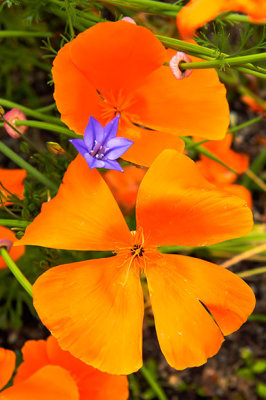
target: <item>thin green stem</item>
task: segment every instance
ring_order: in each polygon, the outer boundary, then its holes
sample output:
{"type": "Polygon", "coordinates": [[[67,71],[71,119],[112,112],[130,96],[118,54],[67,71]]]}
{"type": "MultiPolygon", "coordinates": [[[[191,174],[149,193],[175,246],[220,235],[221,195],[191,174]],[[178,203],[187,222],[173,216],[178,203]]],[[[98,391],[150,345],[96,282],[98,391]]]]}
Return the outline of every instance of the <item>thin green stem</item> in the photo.
{"type": "Polygon", "coordinates": [[[20,138],[23,140],[31,147],[36,151],[40,153],[41,153],[40,149],[26,136],[21,133],[18,129],[7,120],[6,119],[0,112],[0,118],[11,128],[18,134],[19,134],[20,138]]]}
{"type": "Polygon", "coordinates": [[[30,283],[14,262],[8,253],[6,249],[7,248],[2,247],[1,249],[0,247],[0,253],[7,265],[10,270],[17,280],[21,285],[27,292],[31,297],[33,296],[32,293],[32,286],[30,283]]]}
{"type": "Polygon", "coordinates": [[[8,30],[3,30],[1,31],[0,32],[0,38],[19,37],[46,37],[52,37],[53,35],[53,33],[49,32],[38,32],[28,31],[24,31],[14,30],[16,31],[8,30]]]}
{"type": "Polygon", "coordinates": [[[31,110],[31,109],[21,105],[5,99],[1,98],[0,99],[0,104],[2,107],[6,107],[11,109],[13,108],[17,108],[21,110],[27,116],[28,116],[45,121],[50,122],[52,122],[61,125],[63,124],[61,120],[59,118],[52,116],[44,114],[35,110],[31,110]]]}
{"type": "Polygon", "coordinates": [[[253,276],[261,274],[266,273],[266,266],[262,266],[264,267],[255,268],[251,270],[244,271],[237,274],[239,276],[242,278],[244,278],[253,276]]]}
{"type": "MultiPolygon", "coordinates": [[[[266,148],[264,148],[261,152],[256,158],[251,165],[249,169],[251,171],[255,174],[257,174],[265,167],[266,163],[266,148]]],[[[241,183],[244,186],[251,189],[251,185],[252,181],[251,177],[246,175],[243,179],[241,183]]]]}
{"type": "MultiPolygon", "coordinates": [[[[227,165],[213,154],[213,153],[203,147],[202,148],[199,144],[197,147],[197,151],[208,157],[213,160],[220,164],[230,171],[236,174],[237,175],[237,171],[227,165]]],[[[193,147],[195,144],[191,138],[185,137],[180,137],[185,141],[186,145],[186,146],[193,147]]]]}
{"type": "Polygon", "coordinates": [[[242,64],[246,64],[261,61],[265,61],[266,59],[266,53],[258,53],[260,54],[246,55],[247,56],[229,57],[223,58],[210,61],[198,62],[186,62],[180,63],[180,68],[184,70],[185,69],[202,69],[218,67],[224,68],[226,67],[237,66],[241,66],[242,64]]]}
{"type": "Polygon", "coordinates": [[[32,222],[28,221],[18,220],[12,219],[0,219],[0,226],[15,227],[21,228],[25,228],[32,222]]]}
{"type": "Polygon", "coordinates": [[[56,125],[44,122],[39,121],[27,120],[26,121],[22,120],[16,120],[15,123],[16,126],[26,126],[33,127],[54,132],[60,133],[65,135],[71,138],[82,138],[82,136],[76,134],[72,131],[66,128],[56,125]]]}
{"type": "Polygon", "coordinates": [[[165,394],[162,389],[158,383],[154,378],[148,369],[143,364],[143,366],[140,370],[143,376],[149,384],[157,396],[158,399],[161,400],[167,400],[167,398],[165,394]]]}
{"type": "Polygon", "coordinates": [[[254,118],[248,121],[231,128],[228,131],[228,133],[233,133],[238,131],[244,128],[260,121],[264,118],[263,117],[262,115],[259,116],[254,118]]]}
{"type": "Polygon", "coordinates": [[[69,0],[65,0],[65,7],[68,18],[68,22],[69,28],[71,38],[72,40],[75,36],[75,32],[74,31],[72,19],[70,9],[70,5],[69,0]]]}
{"type": "Polygon", "coordinates": [[[0,152],[1,152],[15,163],[22,168],[23,168],[31,175],[50,189],[54,191],[57,191],[58,187],[44,175],[35,168],[28,163],[12,150],[2,142],[0,140],[0,152]]]}
{"type": "Polygon", "coordinates": [[[52,104],[38,108],[39,109],[35,109],[35,111],[43,113],[44,112],[46,112],[56,109],[56,103],[52,103],[52,104]]]}

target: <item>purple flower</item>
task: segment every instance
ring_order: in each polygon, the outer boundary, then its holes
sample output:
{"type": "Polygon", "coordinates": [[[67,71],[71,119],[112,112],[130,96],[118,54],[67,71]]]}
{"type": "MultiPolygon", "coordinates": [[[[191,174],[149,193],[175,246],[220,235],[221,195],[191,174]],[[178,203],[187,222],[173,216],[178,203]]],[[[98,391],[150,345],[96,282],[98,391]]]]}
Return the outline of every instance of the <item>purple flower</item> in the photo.
{"type": "Polygon", "coordinates": [[[84,139],[73,139],[69,140],[77,150],[86,160],[90,168],[104,168],[117,170],[123,172],[122,166],[115,160],[126,152],[133,143],[131,140],[121,137],[116,137],[120,116],[117,116],[113,119],[104,127],[94,118],[91,116],[84,133],[84,139]]]}

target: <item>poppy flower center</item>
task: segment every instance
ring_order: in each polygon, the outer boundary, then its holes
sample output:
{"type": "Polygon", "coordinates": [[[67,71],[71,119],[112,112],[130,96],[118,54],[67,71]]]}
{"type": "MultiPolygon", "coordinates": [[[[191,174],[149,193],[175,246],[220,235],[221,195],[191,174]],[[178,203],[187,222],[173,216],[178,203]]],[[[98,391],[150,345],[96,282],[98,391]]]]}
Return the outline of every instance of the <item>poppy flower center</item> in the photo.
{"type": "Polygon", "coordinates": [[[131,249],[131,253],[133,257],[142,257],[144,254],[144,247],[140,244],[134,244],[132,248],[131,249]]]}

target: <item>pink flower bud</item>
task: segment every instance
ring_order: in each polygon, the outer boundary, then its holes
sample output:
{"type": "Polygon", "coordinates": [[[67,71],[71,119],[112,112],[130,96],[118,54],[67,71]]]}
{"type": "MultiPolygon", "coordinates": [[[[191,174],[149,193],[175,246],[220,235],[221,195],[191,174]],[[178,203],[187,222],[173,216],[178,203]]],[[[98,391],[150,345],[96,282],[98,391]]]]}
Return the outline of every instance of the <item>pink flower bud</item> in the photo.
{"type": "Polygon", "coordinates": [[[178,80],[183,79],[189,77],[192,72],[192,69],[187,69],[183,71],[181,71],[180,66],[179,66],[181,62],[192,62],[192,61],[185,53],[181,52],[177,52],[175,56],[173,56],[169,63],[170,68],[173,74],[178,80]]]}
{"type": "Polygon", "coordinates": [[[4,249],[5,247],[8,253],[9,253],[13,244],[11,240],[7,239],[0,239],[0,248],[4,247],[4,249]]]}
{"type": "MultiPolygon", "coordinates": [[[[14,125],[19,132],[23,135],[24,135],[28,128],[27,126],[15,126],[15,125],[15,121],[20,120],[26,120],[26,117],[24,113],[20,110],[16,108],[13,108],[4,115],[4,118],[12,125],[14,125]]],[[[4,127],[9,135],[14,138],[19,138],[20,136],[18,133],[5,122],[4,123],[4,127]]]]}
{"type": "Polygon", "coordinates": [[[131,17],[125,16],[127,17],[123,17],[122,20],[130,23],[136,24],[136,23],[131,17]]]}

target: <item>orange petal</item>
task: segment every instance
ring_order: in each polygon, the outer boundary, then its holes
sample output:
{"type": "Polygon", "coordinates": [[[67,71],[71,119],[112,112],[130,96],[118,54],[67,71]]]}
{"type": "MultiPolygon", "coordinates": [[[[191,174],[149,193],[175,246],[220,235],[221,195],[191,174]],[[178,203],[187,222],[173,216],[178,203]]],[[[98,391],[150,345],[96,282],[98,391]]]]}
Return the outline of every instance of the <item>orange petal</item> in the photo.
{"type": "Polygon", "coordinates": [[[107,183],[115,198],[118,203],[123,211],[128,214],[132,212],[135,206],[137,196],[137,192],[141,181],[146,173],[146,168],[139,168],[132,165],[127,166],[123,167],[125,173],[120,173],[120,171],[113,170],[109,170],[102,175],[104,179],[107,183]]]}
{"type": "Polygon", "coordinates": [[[93,85],[97,89],[105,96],[109,97],[113,94],[116,98],[120,92],[127,93],[141,82],[145,77],[164,63],[165,57],[165,50],[163,46],[151,31],[143,27],[123,21],[116,22],[106,22],[97,24],[91,28],[80,34],[71,43],[71,60],[75,65],[93,85]]]}
{"type": "Polygon", "coordinates": [[[126,376],[111,375],[100,371],[86,364],[74,357],[67,351],[62,350],[53,336],[50,336],[47,340],[47,352],[51,364],[58,365],[68,370],[77,381],[80,396],[79,400],[86,400],[90,399],[97,400],[126,400],[128,397],[128,382],[126,376]]]}
{"type": "Polygon", "coordinates": [[[144,166],[149,167],[156,158],[163,150],[168,149],[174,149],[183,153],[185,145],[183,140],[176,135],[169,133],[161,132],[139,128],[131,124],[127,126],[126,131],[127,138],[133,141],[134,143],[125,154],[123,154],[122,158],[135,164],[144,166]]]}
{"type": "Polygon", "coordinates": [[[15,369],[16,357],[15,353],[13,351],[2,348],[0,348],[0,390],[9,382],[15,369]]]}
{"type": "Polygon", "coordinates": [[[232,184],[233,185],[220,186],[220,189],[230,194],[238,197],[244,200],[247,204],[249,208],[252,208],[252,195],[250,191],[246,188],[245,187],[240,185],[232,184]]]}
{"type": "MultiPolygon", "coordinates": [[[[26,171],[23,169],[16,169],[12,170],[4,169],[0,169],[0,181],[1,183],[4,187],[0,186],[0,193],[3,192],[4,196],[5,197],[10,196],[10,192],[11,193],[15,195],[21,199],[23,199],[23,193],[24,189],[23,182],[26,176],[26,171]],[[7,191],[3,188],[5,188],[9,191],[7,191]]],[[[7,201],[3,203],[6,205],[11,204],[11,203],[7,201]]],[[[1,207],[1,202],[0,205],[1,207]]]]}
{"type": "Polygon", "coordinates": [[[51,364],[47,352],[47,345],[45,340],[28,340],[24,345],[22,349],[22,353],[24,362],[22,362],[18,368],[16,375],[14,379],[14,383],[17,384],[31,377],[32,375],[45,366],[51,364]]]}
{"type": "Polygon", "coordinates": [[[33,375],[27,380],[10,387],[0,394],[0,400],[48,400],[79,400],[79,395],[77,386],[69,372],[58,366],[45,366],[33,375]]]}
{"type": "MultiPolygon", "coordinates": [[[[227,134],[223,140],[217,141],[212,141],[200,145],[211,152],[224,163],[231,168],[232,168],[239,174],[245,172],[249,165],[249,156],[245,154],[236,152],[230,149],[230,147],[232,140],[232,134],[227,134]]],[[[233,173],[223,166],[217,162],[201,154],[201,166],[203,174],[203,168],[207,171],[208,176],[205,175],[207,179],[209,179],[215,184],[228,184],[234,182],[237,178],[237,174],[233,173]]]]}
{"type": "Polygon", "coordinates": [[[24,236],[17,244],[25,244],[36,245],[54,248],[74,250],[113,250],[130,242],[131,238],[130,232],[119,208],[106,184],[97,170],[90,170],[86,162],[82,156],[78,156],[70,165],[67,170],[63,179],[63,183],[60,187],[58,193],[55,198],[43,205],[41,212],[27,229],[24,236]]]}
{"type": "Polygon", "coordinates": [[[98,113],[99,112],[98,105],[100,100],[95,88],[90,83],[82,73],[72,62],[70,58],[70,49],[71,43],[68,43],[59,51],[57,56],[54,61],[52,71],[53,78],[55,86],[54,97],[58,109],[61,114],[61,118],[69,128],[75,131],[75,133],[83,135],[89,120],[89,117],[92,116],[97,119],[99,118],[98,113]]]}
{"type": "Polygon", "coordinates": [[[142,335],[143,303],[142,292],[138,272],[128,264],[123,257],[117,256],[109,258],[93,260],[59,266],[49,270],[40,277],[33,286],[34,305],[42,321],[57,339],[62,348],[71,352],[75,357],[92,366],[106,372],[116,374],[127,374],[139,369],[142,364],[142,335]]]}
{"type": "Polygon", "coordinates": [[[128,384],[126,376],[115,376],[101,372],[86,364],[74,357],[68,352],[61,349],[58,344],[56,339],[51,335],[46,341],[42,340],[35,341],[33,340],[27,341],[22,350],[24,362],[19,367],[14,382],[16,384],[27,379],[40,369],[46,365],[56,365],[63,368],[68,371],[76,382],[79,392],[79,400],[86,400],[90,399],[97,400],[103,400],[107,399],[114,400],[126,400],[128,397],[128,384]]]}
{"type": "Polygon", "coordinates": [[[186,276],[184,277],[179,270],[179,256],[169,255],[161,255],[161,257],[155,261],[147,263],[146,273],[157,334],[161,349],[168,363],[173,367],[177,369],[184,369],[190,367],[199,366],[206,362],[208,358],[217,353],[224,339],[218,326],[196,296],[191,290],[186,276]]]}
{"type": "MultiPolygon", "coordinates": [[[[15,242],[17,241],[15,234],[9,229],[3,226],[0,226],[0,240],[3,239],[7,239],[14,243],[15,242]]],[[[12,246],[11,250],[9,254],[13,261],[15,261],[19,259],[25,252],[25,247],[23,246],[17,248],[13,246],[12,246]]],[[[0,257],[0,269],[8,268],[7,267],[7,265],[2,257],[0,257]]]]}
{"type": "Polygon", "coordinates": [[[249,15],[251,20],[261,22],[266,19],[266,5],[264,0],[191,0],[186,6],[181,9],[177,16],[177,26],[180,33],[183,38],[191,38],[193,35],[196,29],[206,24],[220,14],[227,11],[233,11],[245,13],[249,15]]]}
{"type": "Polygon", "coordinates": [[[187,78],[182,80],[177,80],[171,72],[169,67],[163,66],[148,76],[144,83],[136,88],[135,95],[136,102],[128,110],[134,123],[156,130],[170,133],[181,136],[199,136],[209,139],[220,139],[224,137],[229,123],[229,110],[226,98],[226,93],[224,85],[220,82],[216,71],[211,69],[194,70],[192,74],[187,78]]]}
{"type": "Polygon", "coordinates": [[[159,246],[166,245],[199,246],[212,244],[247,234],[252,228],[253,224],[252,213],[244,201],[237,197],[227,195],[224,191],[219,191],[202,177],[193,161],[189,158],[173,150],[165,150],[155,161],[146,174],[139,188],[136,210],[138,228],[143,227],[145,241],[152,245],[159,246]]]}
{"type": "Polygon", "coordinates": [[[253,292],[249,286],[240,278],[230,271],[220,266],[205,261],[190,257],[182,256],[174,256],[175,267],[180,275],[187,279],[188,290],[194,293],[196,297],[205,305],[214,318],[224,335],[228,335],[239,329],[242,324],[246,321],[248,317],[252,312],[255,306],[255,297],[253,292]]]}
{"type": "Polygon", "coordinates": [[[193,37],[195,30],[200,27],[204,25],[210,21],[223,12],[233,10],[233,6],[236,1],[232,0],[191,0],[186,6],[181,9],[177,16],[177,26],[182,38],[187,39],[193,37]]]}

